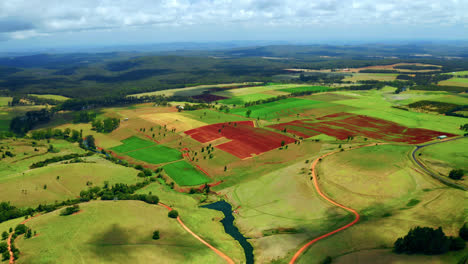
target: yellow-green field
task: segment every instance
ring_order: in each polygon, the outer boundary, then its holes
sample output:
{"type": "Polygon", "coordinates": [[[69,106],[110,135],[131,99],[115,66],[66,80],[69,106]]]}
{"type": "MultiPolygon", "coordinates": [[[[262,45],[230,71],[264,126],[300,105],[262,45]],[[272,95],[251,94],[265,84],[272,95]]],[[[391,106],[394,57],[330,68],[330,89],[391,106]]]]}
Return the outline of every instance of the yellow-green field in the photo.
{"type": "Polygon", "coordinates": [[[463,78],[453,77],[453,78],[439,82],[439,85],[455,86],[468,87],[468,78],[463,78]]]}
{"type": "Polygon", "coordinates": [[[144,96],[155,96],[159,95],[172,96],[176,95],[179,96],[193,96],[202,94],[204,91],[208,91],[213,88],[222,87],[230,87],[235,86],[252,84],[254,85],[260,83],[256,83],[255,82],[251,83],[236,83],[224,84],[206,85],[202,85],[190,87],[173,89],[168,90],[164,90],[152,92],[142,93],[130,95],[133,96],[139,97],[144,96]]]}
{"type": "MultiPolygon", "coordinates": [[[[75,215],[65,216],[59,216],[59,210],[33,219],[27,225],[37,232],[38,236],[28,239],[18,238],[16,244],[21,249],[21,256],[17,263],[92,263],[128,263],[129,259],[136,263],[222,263],[222,259],[207,247],[193,237],[182,228],[176,220],[167,216],[167,209],[161,206],[152,205],[137,201],[109,201],[105,202],[93,202],[80,204],[81,212],[75,215]],[[151,239],[154,230],[160,230],[160,240],[151,239]]],[[[194,220],[206,230],[210,241],[224,249],[229,245],[230,251],[226,253],[240,261],[242,258],[232,239],[223,231],[220,223],[210,221],[206,224],[212,226],[208,230],[205,223],[194,220]]],[[[192,214],[182,214],[182,219],[196,218],[203,212],[204,217],[218,217],[217,212],[210,212],[206,209],[193,209],[192,214]]],[[[198,233],[203,237],[204,233],[198,233]]]]}
{"type": "Polygon", "coordinates": [[[355,82],[371,80],[386,81],[391,81],[395,80],[398,74],[378,73],[353,73],[352,76],[349,76],[342,80],[344,81],[348,81],[355,82]]]}
{"type": "Polygon", "coordinates": [[[50,99],[58,101],[65,101],[71,98],[63,96],[60,95],[48,94],[31,94],[29,95],[34,96],[40,98],[46,99],[50,99]]]}

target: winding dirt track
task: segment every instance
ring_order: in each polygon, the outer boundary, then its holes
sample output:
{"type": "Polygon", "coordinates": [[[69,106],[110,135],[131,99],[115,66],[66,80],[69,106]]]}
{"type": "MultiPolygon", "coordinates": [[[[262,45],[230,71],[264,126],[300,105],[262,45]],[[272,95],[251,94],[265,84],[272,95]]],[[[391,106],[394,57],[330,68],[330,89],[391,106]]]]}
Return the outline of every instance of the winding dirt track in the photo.
{"type": "MultiPolygon", "coordinates": [[[[8,249],[10,255],[9,264],[14,264],[14,255],[12,251],[11,252],[12,237],[14,233],[14,230],[9,236],[7,241],[8,249]]],[[[28,218],[21,222],[20,224],[26,224],[27,222],[40,215],[39,213],[38,215],[31,217],[28,218]]]]}
{"type": "MultiPolygon", "coordinates": [[[[177,220],[182,227],[189,233],[193,236],[212,250],[222,258],[228,263],[231,264],[235,264],[235,262],[229,257],[222,252],[211,245],[196,234],[187,227],[180,218],[178,215],[177,220]]],[[[159,203],[159,205],[161,205],[170,211],[174,210],[172,208],[162,203],[159,203]]]]}
{"type": "MultiPolygon", "coordinates": [[[[353,221],[339,228],[312,240],[306,244],[298,250],[288,264],[294,264],[303,252],[309,247],[316,242],[348,228],[354,225],[360,220],[360,216],[357,211],[353,209],[336,202],[329,198],[320,190],[316,173],[316,166],[320,160],[326,157],[341,151],[334,151],[323,155],[314,160],[311,166],[312,173],[314,181],[314,185],[316,190],[319,195],[329,202],[352,213],[355,217],[353,221]]],[[[355,147],[348,150],[351,150],[369,146],[381,145],[386,143],[381,143],[379,144],[371,144],[355,147]]]]}

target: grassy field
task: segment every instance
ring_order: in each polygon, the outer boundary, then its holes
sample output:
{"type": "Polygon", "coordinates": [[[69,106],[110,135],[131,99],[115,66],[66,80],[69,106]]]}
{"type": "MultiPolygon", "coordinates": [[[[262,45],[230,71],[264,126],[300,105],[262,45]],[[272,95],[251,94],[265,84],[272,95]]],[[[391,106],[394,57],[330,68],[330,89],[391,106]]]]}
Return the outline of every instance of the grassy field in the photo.
{"type": "Polygon", "coordinates": [[[353,73],[352,76],[347,77],[342,81],[350,81],[355,82],[371,80],[386,81],[392,81],[396,79],[397,74],[377,73],[353,73]]]}
{"type": "Polygon", "coordinates": [[[453,77],[453,78],[439,82],[439,85],[455,86],[468,87],[468,78],[463,78],[453,77]]]}
{"type": "Polygon", "coordinates": [[[106,180],[111,185],[117,183],[134,184],[142,179],[137,177],[138,170],[117,165],[98,157],[86,158],[87,163],[60,164],[61,163],[54,164],[44,167],[25,171],[22,173],[7,175],[0,178],[0,201],[10,201],[12,205],[21,207],[28,206],[36,206],[40,204],[48,204],[69,199],[76,198],[81,191],[93,186],[102,186],[106,180]]]}
{"type": "Polygon", "coordinates": [[[31,94],[29,95],[34,96],[40,98],[47,99],[51,99],[59,101],[65,101],[69,99],[71,98],[69,98],[64,96],[51,94],[31,94]]]}
{"type": "Polygon", "coordinates": [[[213,93],[213,94],[230,98],[238,96],[243,96],[253,94],[263,93],[271,91],[279,91],[277,90],[292,88],[305,86],[307,85],[297,84],[274,84],[270,85],[253,87],[240,88],[236,89],[222,91],[213,93]]]}
{"type": "MultiPolygon", "coordinates": [[[[468,173],[468,152],[466,151],[468,148],[468,139],[466,138],[458,140],[455,141],[447,142],[426,147],[420,150],[421,156],[418,156],[418,159],[423,161],[429,168],[447,177],[451,169],[463,169],[467,175],[468,173]]],[[[465,178],[462,182],[468,182],[465,178]]]]}
{"type": "Polygon", "coordinates": [[[272,102],[264,104],[251,106],[244,108],[237,108],[230,111],[231,113],[246,116],[246,112],[251,109],[251,113],[250,117],[256,118],[267,119],[271,119],[276,118],[282,116],[293,116],[302,111],[306,109],[317,108],[324,107],[329,105],[329,103],[323,102],[304,99],[292,98],[289,98],[281,100],[272,102]]]}
{"type": "MultiPolygon", "coordinates": [[[[365,255],[367,249],[385,249],[380,251],[372,251],[373,258],[366,257],[358,263],[373,263],[382,257],[392,260],[382,263],[421,263],[429,259],[419,256],[411,257],[404,255],[389,255],[390,249],[396,239],[407,233],[410,228],[417,226],[443,227],[444,232],[448,235],[456,235],[463,222],[468,220],[465,210],[465,195],[463,191],[447,187],[428,176],[415,171],[405,155],[411,148],[404,146],[393,146],[388,145],[370,147],[357,150],[347,151],[326,158],[320,163],[318,172],[321,189],[330,197],[338,202],[356,209],[361,215],[361,219],[358,224],[346,230],[321,241],[313,246],[299,259],[298,263],[318,263],[327,256],[337,257],[345,255],[338,263],[348,263],[358,256],[365,255]]],[[[456,252],[446,255],[433,257],[429,263],[457,263],[449,261],[460,258],[460,253],[456,252]]]]}
{"type": "Polygon", "coordinates": [[[12,97],[0,97],[0,107],[7,106],[9,105],[7,104],[11,101],[12,97]]]}
{"type": "MultiPolygon", "coordinates": [[[[202,94],[204,91],[208,91],[213,88],[222,87],[228,87],[251,84],[249,83],[232,83],[228,84],[224,84],[206,85],[202,85],[190,87],[173,89],[168,90],[164,90],[152,92],[142,93],[130,95],[133,96],[139,97],[144,96],[155,96],[159,95],[174,96],[174,95],[181,96],[193,96],[202,94]]],[[[256,83],[252,83],[253,85],[256,83]]]]}
{"type": "Polygon", "coordinates": [[[158,164],[170,162],[178,160],[182,158],[181,154],[178,150],[174,149],[161,145],[157,145],[157,146],[146,148],[141,149],[124,153],[124,154],[133,158],[139,160],[152,164],[158,164]]]}
{"type": "Polygon", "coordinates": [[[180,114],[191,119],[202,122],[206,124],[212,124],[225,122],[240,121],[244,121],[249,119],[237,115],[227,114],[219,111],[202,109],[203,110],[187,111],[180,114]]]}
{"type": "Polygon", "coordinates": [[[360,109],[350,111],[348,112],[379,118],[386,120],[395,122],[408,127],[419,128],[424,128],[439,131],[457,134],[462,134],[462,131],[458,129],[460,125],[466,123],[465,118],[414,112],[406,111],[394,108],[392,108],[393,103],[387,100],[386,96],[393,94],[393,89],[385,89],[380,91],[376,90],[364,91],[342,92],[336,92],[339,94],[347,96],[355,97],[355,99],[334,101],[333,103],[351,106],[353,106],[360,109]]]}
{"type": "MultiPolygon", "coordinates": [[[[28,223],[29,227],[38,232],[38,236],[30,239],[18,238],[16,245],[21,249],[22,254],[17,263],[29,263],[33,264],[50,263],[128,263],[129,259],[136,263],[222,263],[222,259],[207,247],[198,241],[184,230],[175,219],[168,218],[166,209],[160,206],[151,205],[136,201],[109,201],[107,202],[92,202],[79,205],[83,212],[69,216],[60,216],[58,211],[41,216],[28,223]],[[151,237],[154,230],[160,230],[160,239],[154,241],[151,237]]],[[[234,257],[239,257],[238,250],[229,236],[222,232],[221,224],[208,221],[212,228],[206,229],[207,225],[200,222],[199,217],[202,211],[208,218],[218,216],[205,210],[192,209],[190,214],[181,214],[183,219],[195,218],[198,227],[194,228],[197,232],[199,227],[204,227],[206,233],[210,232],[209,239],[218,245],[228,245],[232,247],[232,251],[223,251],[234,257]]],[[[192,220],[187,225],[191,228],[192,220]]]]}
{"type": "Polygon", "coordinates": [[[132,136],[132,137],[122,140],[122,145],[121,145],[111,148],[111,150],[116,152],[123,153],[136,150],[139,149],[149,147],[155,145],[155,143],[151,141],[145,140],[135,136],[132,136]]]}
{"type": "Polygon", "coordinates": [[[270,95],[266,94],[257,93],[255,94],[251,94],[233,97],[228,99],[220,100],[218,102],[223,104],[240,105],[244,104],[248,102],[251,102],[260,100],[264,100],[270,98],[275,97],[274,95],[270,95]]]}
{"type": "Polygon", "coordinates": [[[288,88],[284,89],[280,89],[280,91],[291,93],[302,92],[314,91],[325,92],[329,90],[329,87],[321,86],[303,86],[305,87],[288,88]]]}
{"type": "Polygon", "coordinates": [[[168,164],[163,167],[164,171],[180,186],[193,186],[202,184],[210,182],[210,179],[207,177],[200,171],[194,168],[192,165],[185,161],[180,161],[168,164]]]}

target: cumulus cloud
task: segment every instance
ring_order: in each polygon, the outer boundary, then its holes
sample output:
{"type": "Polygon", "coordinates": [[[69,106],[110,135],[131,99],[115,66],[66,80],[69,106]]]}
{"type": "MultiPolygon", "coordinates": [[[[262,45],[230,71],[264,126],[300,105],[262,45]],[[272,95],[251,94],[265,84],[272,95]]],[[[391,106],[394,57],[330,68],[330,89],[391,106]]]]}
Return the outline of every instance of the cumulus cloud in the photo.
{"type": "Polygon", "coordinates": [[[428,26],[435,25],[439,26],[468,25],[468,1],[463,0],[303,0],[144,0],[7,0],[0,2],[0,33],[18,39],[57,34],[64,32],[68,32],[141,27],[207,25],[220,26],[227,25],[258,26],[299,26],[356,25],[376,24],[389,25],[423,25],[428,26]]]}

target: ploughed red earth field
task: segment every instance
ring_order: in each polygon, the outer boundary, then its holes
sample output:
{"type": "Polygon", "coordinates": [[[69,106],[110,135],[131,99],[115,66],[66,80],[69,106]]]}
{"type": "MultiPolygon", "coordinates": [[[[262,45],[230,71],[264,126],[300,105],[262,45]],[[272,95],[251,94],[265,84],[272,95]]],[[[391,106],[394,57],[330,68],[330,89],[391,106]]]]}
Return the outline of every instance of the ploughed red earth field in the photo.
{"type": "Polygon", "coordinates": [[[284,129],[288,132],[304,138],[312,137],[321,133],[331,136],[341,140],[345,140],[350,136],[363,136],[371,138],[394,142],[402,142],[412,144],[418,144],[433,140],[437,137],[443,135],[450,137],[457,136],[453,134],[418,128],[409,128],[396,123],[384,120],[361,115],[357,115],[349,113],[338,113],[325,116],[315,119],[311,119],[297,120],[285,123],[268,126],[272,128],[283,131],[284,129]]]}
{"type": "Polygon", "coordinates": [[[220,100],[225,99],[227,99],[227,97],[220,96],[211,94],[202,94],[200,95],[192,96],[192,98],[202,100],[206,102],[211,102],[220,100]]]}
{"type": "Polygon", "coordinates": [[[235,122],[231,122],[214,124],[190,130],[183,132],[202,143],[206,143],[223,137],[231,140],[232,141],[215,146],[217,148],[229,153],[242,159],[251,157],[253,153],[257,155],[280,147],[283,140],[285,144],[294,143],[296,139],[260,128],[255,128],[253,121],[239,121],[235,122]]]}

